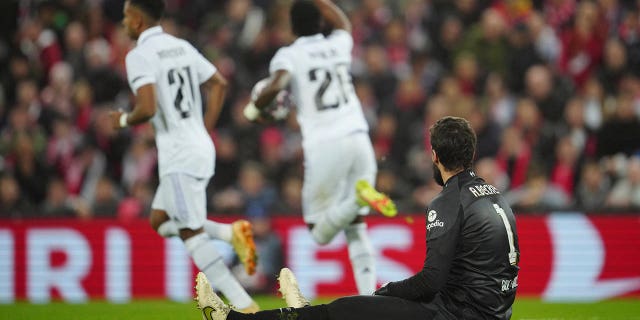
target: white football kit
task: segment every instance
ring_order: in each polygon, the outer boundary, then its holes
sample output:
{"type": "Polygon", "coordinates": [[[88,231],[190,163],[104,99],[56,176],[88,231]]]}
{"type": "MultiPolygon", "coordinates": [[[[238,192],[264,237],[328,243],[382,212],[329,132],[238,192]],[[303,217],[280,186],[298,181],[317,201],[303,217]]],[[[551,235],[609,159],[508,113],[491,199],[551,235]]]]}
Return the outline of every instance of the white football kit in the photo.
{"type": "MultiPolygon", "coordinates": [[[[279,70],[286,70],[291,76],[290,88],[297,110],[297,119],[301,127],[305,160],[305,171],[303,191],[303,213],[305,222],[314,223],[327,211],[342,203],[350,204],[355,202],[356,195],[354,187],[357,180],[365,179],[373,185],[377,169],[374,154],[368,134],[368,126],[363,114],[360,102],[355,93],[350,74],[351,56],[353,41],[351,34],[343,30],[335,30],[327,38],[321,34],[301,37],[289,46],[279,49],[271,61],[269,70],[272,74],[279,70]]],[[[368,209],[362,209],[360,214],[368,214],[368,209]]],[[[343,228],[344,224],[336,227],[343,228]]]]}
{"type": "Polygon", "coordinates": [[[212,141],[204,125],[200,85],[212,77],[217,69],[188,42],[165,33],[159,25],[146,30],[139,36],[136,47],[127,54],[126,66],[129,85],[134,93],[141,87],[147,84],[154,84],[157,98],[157,110],[151,121],[154,127],[158,156],[160,183],[152,204],[152,208],[166,211],[179,228],[199,229],[206,219],[206,197],[205,190],[209,180],[214,173],[215,151],[212,141]]]}

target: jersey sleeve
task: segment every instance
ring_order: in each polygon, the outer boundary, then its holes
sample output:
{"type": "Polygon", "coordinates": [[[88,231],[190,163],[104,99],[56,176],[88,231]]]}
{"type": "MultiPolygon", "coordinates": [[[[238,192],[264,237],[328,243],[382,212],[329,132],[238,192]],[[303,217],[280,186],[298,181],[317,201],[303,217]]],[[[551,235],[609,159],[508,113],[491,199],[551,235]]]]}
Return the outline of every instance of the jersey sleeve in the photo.
{"type": "Polygon", "coordinates": [[[339,29],[335,29],[327,38],[338,47],[345,50],[345,52],[350,54],[353,48],[353,38],[351,34],[345,30],[339,29]]]}
{"type": "Polygon", "coordinates": [[[292,56],[287,48],[280,48],[276,53],[272,59],[270,63],[269,70],[270,73],[273,73],[279,70],[283,70],[287,71],[291,73],[294,70],[294,66],[292,56]]]}
{"type": "Polygon", "coordinates": [[[193,47],[193,52],[197,75],[199,83],[202,84],[208,80],[217,72],[217,68],[197,50],[193,47]]]}
{"type": "Polygon", "coordinates": [[[394,296],[410,300],[425,301],[429,301],[433,299],[438,291],[444,286],[452,263],[455,256],[455,251],[460,235],[462,217],[461,206],[454,204],[441,201],[433,204],[427,211],[426,228],[427,226],[427,237],[426,244],[427,250],[425,259],[422,270],[410,278],[400,281],[391,283],[387,285],[391,296],[394,296]]]}
{"type": "Polygon", "coordinates": [[[156,81],[154,70],[151,63],[139,51],[133,50],[127,54],[125,61],[129,85],[133,93],[137,95],[137,90],[144,85],[157,82],[156,81]]]}

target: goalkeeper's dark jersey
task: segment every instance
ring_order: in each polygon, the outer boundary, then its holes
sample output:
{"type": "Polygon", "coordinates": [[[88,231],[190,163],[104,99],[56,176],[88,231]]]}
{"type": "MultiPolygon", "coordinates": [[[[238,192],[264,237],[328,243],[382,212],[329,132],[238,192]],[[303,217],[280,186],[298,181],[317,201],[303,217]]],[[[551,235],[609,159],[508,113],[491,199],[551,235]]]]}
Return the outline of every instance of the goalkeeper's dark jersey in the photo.
{"type": "Polygon", "coordinates": [[[447,319],[509,319],[516,292],[518,271],[519,251],[514,214],[497,189],[468,170],[451,177],[445,185],[442,191],[430,204],[426,213],[427,243],[427,251],[423,269],[415,275],[405,280],[388,284],[390,295],[437,305],[440,312],[438,318],[447,319]]]}

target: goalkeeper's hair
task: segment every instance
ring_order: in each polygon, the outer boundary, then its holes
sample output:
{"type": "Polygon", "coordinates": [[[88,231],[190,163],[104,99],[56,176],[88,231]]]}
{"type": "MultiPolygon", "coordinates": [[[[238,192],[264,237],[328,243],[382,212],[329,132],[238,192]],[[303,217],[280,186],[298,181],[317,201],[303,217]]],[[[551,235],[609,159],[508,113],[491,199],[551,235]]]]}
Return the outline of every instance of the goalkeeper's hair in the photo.
{"type": "Polygon", "coordinates": [[[290,12],[290,20],[292,28],[292,32],[297,36],[307,36],[316,34],[321,32],[321,15],[315,4],[309,0],[296,0],[291,7],[290,12]]]}
{"type": "Polygon", "coordinates": [[[466,119],[448,116],[438,120],[430,129],[432,149],[435,151],[443,166],[450,171],[462,169],[471,169],[473,162],[477,140],[475,133],[466,119]]]}
{"type": "Polygon", "coordinates": [[[141,10],[146,14],[152,19],[156,21],[160,20],[164,14],[165,6],[164,0],[127,0],[131,5],[135,6],[141,10]]]}

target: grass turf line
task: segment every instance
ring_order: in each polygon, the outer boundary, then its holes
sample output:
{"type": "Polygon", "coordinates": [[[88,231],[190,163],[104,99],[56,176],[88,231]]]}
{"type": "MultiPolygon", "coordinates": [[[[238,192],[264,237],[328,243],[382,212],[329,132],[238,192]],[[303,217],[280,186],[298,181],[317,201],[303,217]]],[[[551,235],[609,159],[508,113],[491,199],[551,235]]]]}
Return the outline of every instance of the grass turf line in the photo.
{"type": "MultiPolygon", "coordinates": [[[[93,301],[82,304],[70,304],[57,302],[39,305],[20,302],[13,304],[0,305],[0,320],[62,319],[67,320],[111,320],[115,319],[130,320],[196,320],[201,319],[194,302],[188,303],[181,303],[164,300],[136,300],[130,303],[116,304],[100,301],[93,301]]],[[[544,303],[537,299],[521,298],[516,300],[512,319],[525,320],[609,320],[640,320],[640,299],[623,299],[606,301],[595,303],[544,303]]],[[[263,309],[285,307],[284,300],[274,296],[259,296],[255,298],[263,309]]],[[[328,302],[332,300],[326,298],[313,302],[318,303],[328,302]]]]}

